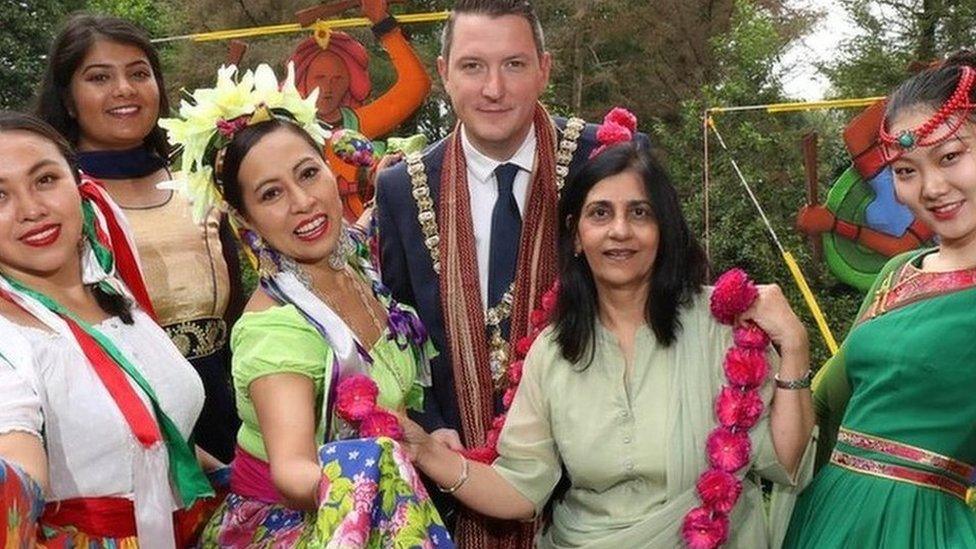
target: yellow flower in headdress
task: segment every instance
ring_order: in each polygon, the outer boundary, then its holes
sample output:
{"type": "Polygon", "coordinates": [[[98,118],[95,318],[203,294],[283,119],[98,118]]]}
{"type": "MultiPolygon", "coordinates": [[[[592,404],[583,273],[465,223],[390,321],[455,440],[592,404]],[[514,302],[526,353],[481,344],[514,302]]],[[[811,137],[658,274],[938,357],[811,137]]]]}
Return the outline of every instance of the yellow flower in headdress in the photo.
{"type": "Polygon", "coordinates": [[[185,180],[174,185],[177,190],[186,194],[193,201],[193,217],[199,224],[212,208],[225,206],[220,187],[214,179],[214,163],[219,152],[232,140],[235,132],[258,120],[251,120],[259,110],[263,118],[269,115],[287,119],[303,128],[318,144],[323,145],[330,135],[329,131],[319,123],[316,113],[317,92],[304,99],[295,87],[293,66],[289,63],[287,77],[280,85],[270,65],[261,64],[254,71],[248,70],[237,81],[238,68],[232,65],[220,67],[215,87],[198,89],[181,101],[178,117],[161,119],[158,124],[168,132],[170,144],[182,146],[181,170],[185,180]]]}

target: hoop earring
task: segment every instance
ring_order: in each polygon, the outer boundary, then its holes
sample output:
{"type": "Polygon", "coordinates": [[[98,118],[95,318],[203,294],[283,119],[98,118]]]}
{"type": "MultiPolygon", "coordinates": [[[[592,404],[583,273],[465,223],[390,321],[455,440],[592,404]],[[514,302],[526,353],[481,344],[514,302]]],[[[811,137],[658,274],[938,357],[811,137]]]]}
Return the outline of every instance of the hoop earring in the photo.
{"type": "Polygon", "coordinates": [[[278,264],[275,260],[273,252],[264,244],[262,240],[258,240],[258,273],[261,278],[272,278],[280,271],[278,264]]]}

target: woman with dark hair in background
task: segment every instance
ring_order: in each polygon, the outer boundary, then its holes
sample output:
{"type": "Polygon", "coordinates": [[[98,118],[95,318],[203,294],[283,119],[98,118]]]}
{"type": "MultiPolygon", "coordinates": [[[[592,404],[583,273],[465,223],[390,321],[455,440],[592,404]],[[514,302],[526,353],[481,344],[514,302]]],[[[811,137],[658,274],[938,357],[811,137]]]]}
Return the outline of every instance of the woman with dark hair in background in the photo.
{"type": "Polygon", "coordinates": [[[170,147],[164,131],[156,125],[159,117],[170,114],[158,54],[143,31],[130,22],[118,18],[78,14],[69,19],[53,43],[36,109],[38,115],[60,131],[79,150],[79,164],[84,174],[97,180],[124,210],[133,231],[157,319],[203,379],[206,392],[204,408],[193,435],[201,447],[225,463],[231,460],[238,424],[231,385],[227,340],[230,326],[243,309],[237,248],[225,218],[216,211],[206,212],[206,222],[201,226],[192,222],[191,205],[186,198],[159,185],[175,177],[169,170],[170,147]]]}
{"type": "MultiPolygon", "coordinates": [[[[612,145],[592,158],[562,193],[559,209],[559,293],[552,324],[537,337],[524,362],[521,380],[497,444],[498,457],[490,467],[459,456],[404,417],[407,444],[418,468],[472,509],[493,517],[529,520],[552,502],[552,521],[539,541],[539,547],[680,547],[683,518],[698,504],[694,484],[706,466],[705,439],[716,424],[711,406],[723,383],[721,364],[733,332],[710,317],[705,286],[706,259],[684,220],[676,193],[663,168],[634,142],[612,145]],[[566,491],[553,491],[561,481],[566,491]]],[[[808,391],[772,388],[772,379],[763,379],[761,400],[774,405],[749,432],[753,450],[746,468],[785,486],[792,486],[809,440],[813,421],[808,391]]],[[[808,379],[808,345],[805,330],[776,286],[763,286],[756,304],[737,320],[757,322],[781,351],[780,377],[792,380],[808,379]]],[[[761,489],[749,478],[741,480],[742,502],[731,515],[730,547],[756,548],[769,546],[761,489]]]]}
{"type": "Polygon", "coordinates": [[[879,138],[893,170],[896,197],[938,235],[939,247],[907,252],[891,259],[875,280],[841,349],[818,373],[814,398],[821,437],[818,455],[824,466],[800,497],[790,525],[786,546],[808,548],[870,547],[930,549],[976,547],[976,514],[970,506],[976,459],[976,290],[976,131],[972,110],[976,101],[976,54],[961,51],[939,66],[929,68],[904,82],[889,97],[879,138]]]}
{"type": "Polygon", "coordinates": [[[81,180],[70,147],[56,130],[32,116],[0,112],[0,474],[0,490],[4,520],[0,532],[22,539],[7,538],[6,547],[122,547],[171,548],[192,543],[192,533],[202,527],[202,512],[172,514],[213,493],[187,439],[203,405],[204,390],[198,375],[148,313],[151,308],[124,219],[104,190],[89,180],[81,180]],[[17,505],[6,500],[11,483],[29,478],[35,483],[17,505]],[[31,527],[46,501],[38,528],[31,527]]]}

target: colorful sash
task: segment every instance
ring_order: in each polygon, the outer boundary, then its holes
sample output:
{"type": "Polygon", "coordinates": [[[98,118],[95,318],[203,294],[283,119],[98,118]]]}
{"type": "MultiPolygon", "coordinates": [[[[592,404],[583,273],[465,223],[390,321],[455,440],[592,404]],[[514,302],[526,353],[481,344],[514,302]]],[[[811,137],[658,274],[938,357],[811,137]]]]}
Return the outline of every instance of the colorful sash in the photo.
{"type": "MultiPolygon", "coordinates": [[[[65,549],[81,547],[145,547],[139,540],[133,500],[121,497],[96,497],[92,498],[77,498],[52,503],[47,505],[38,530],[40,546],[49,549],[65,549]]],[[[175,546],[179,548],[194,547],[206,522],[222,502],[222,498],[207,498],[196,502],[192,507],[173,512],[174,531],[172,535],[176,540],[175,546]]]]}
{"type": "MultiPolygon", "coordinates": [[[[467,167],[457,126],[448,139],[443,163],[437,219],[440,223],[439,251],[442,271],[439,279],[442,311],[453,368],[455,387],[465,446],[471,448],[484,445],[494,416],[494,386],[490,372],[486,324],[481,296],[467,177],[467,167]]],[[[542,106],[537,105],[534,122],[537,141],[535,166],[524,213],[516,271],[514,299],[509,340],[515,341],[528,333],[530,312],[540,304],[541,295],[550,287],[556,276],[556,239],[558,191],[556,187],[556,162],[557,134],[551,118],[542,106]]],[[[457,540],[461,547],[530,547],[535,529],[532,524],[503,523],[502,527],[490,528],[485,518],[462,513],[457,526],[457,540]]]]}
{"type": "MultiPolygon", "coordinates": [[[[474,447],[483,445],[494,414],[494,387],[489,366],[489,354],[484,313],[481,296],[467,177],[467,168],[458,127],[447,142],[442,171],[437,218],[440,224],[439,252],[442,264],[440,280],[441,305],[453,367],[456,392],[465,446],[474,447]]],[[[528,333],[530,312],[537,306],[543,292],[551,286],[556,274],[556,238],[558,193],[556,188],[555,157],[557,138],[555,128],[546,110],[540,104],[536,109],[534,122],[537,140],[535,167],[524,215],[519,247],[510,335],[512,341],[528,333]]]]}
{"type": "MultiPolygon", "coordinates": [[[[273,276],[262,277],[260,283],[263,290],[278,303],[291,303],[325,340],[333,351],[333,360],[328,393],[323,400],[321,418],[325,427],[325,439],[320,443],[327,443],[333,438],[332,413],[337,396],[336,392],[341,378],[358,373],[367,373],[372,359],[345,321],[327,304],[310,290],[299,278],[296,273],[286,270],[281,270],[273,276]]],[[[370,264],[365,235],[343,226],[342,230],[346,231],[353,244],[353,250],[347,258],[349,266],[371,285],[374,297],[384,304],[388,314],[387,327],[390,333],[388,337],[396,340],[401,349],[410,346],[417,363],[417,381],[424,386],[430,386],[430,354],[426,351],[430,343],[426,332],[413,311],[404,310],[389,296],[389,292],[381,283],[378,274],[370,264]]]]}
{"type": "Polygon", "coordinates": [[[842,427],[839,432],[837,442],[853,448],[890,456],[919,467],[914,467],[887,462],[851,453],[835,448],[831,456],[831,464],[856,472],[943,491],[965,501],[968,487],[967,481],[974,471],[973,466],[946,456],[921,448],[896,441],[858,432],[842,427]]]}
{"type": "Polygon", "coordinates": [[[124,214],[102,188],[101,183],[83,176],[82,181],[78,188],[83,200],[82,205],[84,217],[84,234],[96,261],[85,264],[85,283],[111,282],[109,275],[114,269],[143,311],[156,321],[157,318],[142,275],[142,270],[137,256],[134,238],[119,220],[126,219],[124,214]],[[89,267],[97,267],[101,268],[95,272],[89,267]]]}

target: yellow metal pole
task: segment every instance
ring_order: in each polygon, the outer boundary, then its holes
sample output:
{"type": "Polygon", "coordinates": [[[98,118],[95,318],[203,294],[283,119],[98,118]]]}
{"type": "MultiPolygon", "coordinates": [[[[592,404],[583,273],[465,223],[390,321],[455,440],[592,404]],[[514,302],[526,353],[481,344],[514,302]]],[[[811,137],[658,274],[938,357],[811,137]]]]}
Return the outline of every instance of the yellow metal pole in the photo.
{"type": "Polygon", "coordinates": [[[730,162],[741,183],[745,189],[750,199],[760,215],[761,219],[781,254],[818,326],[819,331],[832,354],[836,354],[838,346],[830,330],[825,317],[800,268],[791,253],[784,248],[757,198],[740,169],[737,162],[732,156],[722,136],[718,131],[713,118],[707,117],[707,123],[715,134],[721,147],[729,156],[730,162]]]}
{"type": "MultiPolygon", "coordinates": [[[[158,38],[150,41],[154,43],[159,43],[183,40],[188,40],[200,42],[223,40],[299,32],[311,30],[313,26],[303,26],[298,23],[288,23],[286,24],[273,25],[235,29],[231,29],[158,38]]],[[[435,12],[399,15],[394,16],[399,23],[410,24],[444,21],[449,15],[448,11],[435,12]]],[[[332,29],[369,26],[371,23],[368,19],[361,17],[340,19],[326,21],[327,25],[332,29]]]]}

